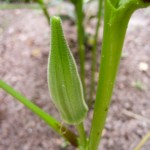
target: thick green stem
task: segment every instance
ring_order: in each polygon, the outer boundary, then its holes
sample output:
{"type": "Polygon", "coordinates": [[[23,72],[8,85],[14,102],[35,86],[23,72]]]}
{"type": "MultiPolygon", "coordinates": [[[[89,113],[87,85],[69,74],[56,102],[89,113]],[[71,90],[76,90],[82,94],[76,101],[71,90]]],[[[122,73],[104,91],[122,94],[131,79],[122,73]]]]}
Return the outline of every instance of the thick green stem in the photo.
{"type": "Polygon", "coordinates": [[[83,10],[83,0],[77,0],[75,4],[75,8],[77,23],[77,34],[78,46],[80,61],[80,73],[81,79],[83,86],[84,92],[85,94],[85,70],[84,65],[85,67],[85,54],[84,39],[84,35],[83,20],[84,15],[83,10]]]}
{"type": "Polygon", "coordinates": [[[37,0],[37,1],[41,7],[46,18],[49,25],[50,25],[50,16],[47,8],[44,2],[44,0],[37,0]]]}
{"type": "Polygon", "coordinates": [[[93,95],[94,89],[95,83],[94,85],[95,77],[96,66],[97,58],[96,60],[97,56],[96,53],[97,45],[99,29],[101,23],[101,19],[102,9],[103,0],[99,0],[99,4],[98,8],[97,19],[98,19],[97,22],[95,33],[93,45],[92,54],[92,59],[91,74],[92,72],[91,81],[90,94],[90,98],[88,104],[89,102],[89,106],[90,106],[93,100],[93,95]]]}
{"type": "Polygon", "coordinates": [[[22,103],[34,113],[38,116],[44,121],[56,132],[63,137],[72,144],[72,145],[76,147],[78,146],[77,137],[75,134],[62,125],[62,124],[52,117],[47,113],[40,108],[34,104],[29,100],[16,91],[11,87],[3,81],[1,79],[0,81],[0,88],[1,88],[15,98],[20,102],[22,103]]]}
{"type": "Polygon", "coordinates": [[[86,150],[86,145],[87,147],[86,143],[87,145],[86,135],[83,123],[79,123],[81,124],[77,125],[77,129],[79,134],[79,149],[82,150],[86,150]]]}
{"type": "Polygon", "coordinates": [[[96,97],[96,100],[94,108],[94,112],[90,134],[89,143],[89,150],[97,150],[101,136],[104,126],[108,110],[114,86],[120,60],[124,39],[128,22],[134,10],[141,6],[141,1],[138,0],[128,1],[120,6],[115,3],[117,1],[113,0],[105,0],[104,32],[102,49],[101,58],[100,72],[98,86],[96,97]]]}

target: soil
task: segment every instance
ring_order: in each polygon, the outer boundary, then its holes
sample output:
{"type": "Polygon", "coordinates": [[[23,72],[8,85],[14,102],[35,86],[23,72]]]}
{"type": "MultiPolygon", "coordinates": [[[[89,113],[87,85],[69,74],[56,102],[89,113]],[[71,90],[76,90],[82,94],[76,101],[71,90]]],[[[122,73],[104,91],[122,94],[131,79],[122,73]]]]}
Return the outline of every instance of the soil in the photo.
{"type": "MultiPolygon", "coordinates": [[[[112,100],[99,150],[133,150],[142,138],[150,129],[150,18],[150,8],[139,10],[133,15],[128,27],[119,70],[112,100]]],[[[47,84],[47,62],[50,42],[50,31],[46,21],[40,10],[8,10],[0,11],[0,79],[2,79],[46,111],[57,119],[61,119],[58,113],[50,99],[47,84]]],[[[0,89],[0,150],[48,150],[75,149],[70,146],[66,146],[66,142],[55,133],[42,121],[29,110],[20,103],[0,89]]],[[[74,24],[69,20],[65,20],[63,24],[66,36],[72,51],[78,63],[78,57],[76,37],[76,29],[74,24]]],[[[91,55],[89,48],[86,52],[86,71],[87,73],[86,80],[87,86],[90,82],[90,68],[91,63],[89,59],[91,55]]],[[[85,122],[86,131],[89,133],[91,119],[93,111],[91,109],[85,122]]],[[[89,33],[94,31],[95,21],[93,18],[87,25],[87,30],[89,33]]],[[[150,150],[150,140],[143,146],[142,150],[150,150]]],[[[50,13],[55,14],[54,8],[50,8],[50,13]]],[[[99,34],[102,35],[102,27],[99,34]]],[[[100,47],[97,54],[100,55],[100,47]]],[[[101,41],[101,35],[98,40],[101,41]]]]}

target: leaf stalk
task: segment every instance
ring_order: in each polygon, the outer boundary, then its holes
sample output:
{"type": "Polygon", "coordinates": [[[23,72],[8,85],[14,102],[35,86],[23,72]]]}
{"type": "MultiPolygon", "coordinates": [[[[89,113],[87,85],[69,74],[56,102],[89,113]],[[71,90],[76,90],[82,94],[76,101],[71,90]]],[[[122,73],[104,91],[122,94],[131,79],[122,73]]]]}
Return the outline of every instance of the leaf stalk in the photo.
{"type": "Polygon", "coordinates": [[[46,123],[57,133],[63,137],[68,141],[74,146],[77,147],[78,145],[77,137],[73,132],[69,130],[54,118],[52,117],[47,113],[40,108],[25,97],[15,90],[10,86],[4,82],[5,81],[0,80],[0,88],[1,88],[12,96],[27,107],[28,108],[40,118],[46,123]]]}
{"type": "Polygon", "coordinates": [[[97,56],[96,52],[97,46],[97,44],[99,32],[99,28],[101,23],[101,19],[102,11],[103,0],[99,0],[99,4],[98,8],[97,19],[98,19],[97,21],[95,33],[94,38],[92,53],[92,60],[91,73],[92,71],[91,79],[90,94],[90,98],[88,102],[90,107],[91,103],[92,104],[93,99],[93,95],[95,83],[94,84],[95,78],[96,65],[97,59],[96,60],[97,56]]]}
{"type": "Polygon", "coordinates": [[[80,66],[80,73],[81,79],[83,86],[85,96],[86,95],[85,92],[86,94],[85,89],[85,66],[84,68],[85,64],[85,54],[84,39],[84,35],[83,20],[84,15],[83,10],[83,0],[77,0],[75,4],[75,8],[77,23],[77,34],[78,48],[79,52],[80,66]]]}

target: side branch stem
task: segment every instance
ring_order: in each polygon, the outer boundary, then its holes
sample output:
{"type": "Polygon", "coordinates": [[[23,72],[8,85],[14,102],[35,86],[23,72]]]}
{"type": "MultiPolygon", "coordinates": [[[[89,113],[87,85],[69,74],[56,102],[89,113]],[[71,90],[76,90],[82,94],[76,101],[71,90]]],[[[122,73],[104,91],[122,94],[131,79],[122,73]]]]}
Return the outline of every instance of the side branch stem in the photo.
{"type": "Polygon", "coordinates": [[[89,105],[90,106],[93,100],[94,84],[95,86],[94,82],[95,78],[96,64],[97,58],[96,60],[97,56],[96,54],[97,44],[99,32],[99,28],[101,23],[101,19],[102,11],[103,0],[99,0],[99,3],[97,16],[98,20],[97,21],[95,33],[93,46],[92,53],[92,63],[91,70],[92,74],[91,79],[90,96],[89,103],[88,101],[89,105]]]}
{"type": "Polygon", "coordinates": [[[42,9],[45,16],[49,25],[50,25],[50,16],[47,8],[43,0],[39,0],[37,1],[42,9]]]}
{"type": "Polygon", "coordinates": [[[80,74],[83,87],[84,91],[85,96],[86,95],[85,92],[86,94],[85,89],[85,67],[84,69],[85,63],[85,54],[84,39],[84,35],[83,20],[84,15],[83,10],[83,0],[77,0],[77,2],[75,4],[76,17],[77,21],[77,33],[78,47],[79,51],[80,65],[80,74]]]}
{"type": "Polygon", "coordinates": [[[0,88],[1,88],[15,98],[20,102],[26,106],[28,108],[34,113],[38,116],[44,121],[56,132],[63,137],[68,141],[74,146],[77,147],[78,145],[77,137],[73,132],[69,130],[64,126],[62,126],[62,124],[52,117],[47,113],[40,108],[29,100],[22,95],[16,91],[10,86],[4,82],[5,81],[0,80],[0,88]]]}
{"type": "Polygon", "coordinates": [[[82,150],[86,150],[86,143],[87,145],[86,135],[83,123],[79,123],[81,124],[77,125],[77,129],[79,134],[79,149],[82,150]]]}

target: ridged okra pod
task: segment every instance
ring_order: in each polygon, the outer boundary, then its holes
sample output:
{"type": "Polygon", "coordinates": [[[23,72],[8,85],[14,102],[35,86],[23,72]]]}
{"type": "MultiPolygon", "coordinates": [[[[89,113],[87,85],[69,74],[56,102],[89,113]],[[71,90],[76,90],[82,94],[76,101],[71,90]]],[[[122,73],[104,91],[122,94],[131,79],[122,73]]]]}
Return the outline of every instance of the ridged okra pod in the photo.
{"type": "Polygon", "coordinates": [[[62,117],[63,121],[69,124],[78,124],[82,122],[85,117],[87,113],[88,108],[85,102],[84,98],[82,85],[80,79],[75,61],[73,57],[65,39],[62,27],[60,18],[58,17],[52,17],[51,20],[51,49],[49,57],[48,68],[48,82],[50,94],[53,102],[57,108],[62,117]]]}

